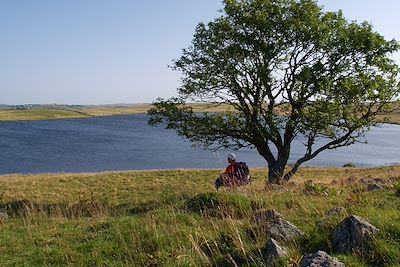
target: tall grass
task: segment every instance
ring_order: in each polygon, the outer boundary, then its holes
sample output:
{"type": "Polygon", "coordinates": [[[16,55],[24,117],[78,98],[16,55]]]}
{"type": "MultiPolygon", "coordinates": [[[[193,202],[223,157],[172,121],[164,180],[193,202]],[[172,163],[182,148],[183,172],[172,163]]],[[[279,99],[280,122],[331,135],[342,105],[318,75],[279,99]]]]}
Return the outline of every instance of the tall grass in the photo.
{"type": "Polygon", "coordinates": [[[348,266],[400,266],[400,197],[396,195],[400,181],[400,166],[371,169],[343,168],[322,169],[303,168],[290,184],[273,188],[265,187],[266,169],[253,169],[253,183],[249,186],[215,192],[213,182],[219,171],[215,170],[138,171],[89,174],[65,174],[14,176],[0,176],[0,208],[10,216],[0,223],[0,266],[44,266],[48,265],[99,266],[264,266],[263,251],[268,237],[264,227],[254,222],[253,216],[259,209],[274,209],[305,232],[305,236],[284,244],[290,251],[289,256],[275,265],[280,266],[297,266],[303,254],[322,249],[331,254],[330,234],[336,225],[349,214],[355,214],[365,218],[380,229],[368,254],[336,255],[348,266]],[[385,182],[385,191],[367,191],[365,180],[378,178],[385,182]],[[335,207],[342,207],[344,211],[330,216],[327,211],[335,207]]]}

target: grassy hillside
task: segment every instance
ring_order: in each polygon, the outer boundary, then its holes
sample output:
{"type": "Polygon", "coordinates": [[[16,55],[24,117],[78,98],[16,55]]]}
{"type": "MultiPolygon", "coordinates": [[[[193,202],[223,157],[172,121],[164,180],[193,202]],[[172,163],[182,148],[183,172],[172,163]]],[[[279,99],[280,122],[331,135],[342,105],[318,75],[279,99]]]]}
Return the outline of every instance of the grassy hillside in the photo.
{"type": "Polygon", "coordinates": [[[33,120],[47,120],[56,119],[79,118],[84,118],[96,116],[126,115],[130,114],[145,113],[149,109],[149,105],[116,106],[91,106],[73,107],[50,105],[52,106],[36,106],[30,109],[21,110],[9,109],[4,108],[0,110],[0,121],[10,121],[33,120]]]}
{"type": "MultiPolygon", "coordinates": [[[[4,107],[0,109],[0,121],[12,121],[35,120],[67,119],[68,118],[83,118],[97,116],[104,116],[125,115],[145,113],[151,108],[151,104],[133,104],[131,105],[127,105],[83,106],[74,107],[59,105],[41,105],[33,106],[31,109],[19,110],[4,107]]],[[[217,112],[229,110],[229,106],[223,105],[218,106],[203,104],[193,105],[195,111],[200,112],[217,112]]]]}
{"type": "Polygon", "coordinates": [[[46,109],[40,109],[20,110],[4,109],[0,109],[0,121],[15,121],[38,120],[46,120],[57,119],[78,118],[82,118],[91,116],[76,111],[70,110],[46,109]]]}
{"type": "Polygon", "coordinates": [[[383,121],[386,121],[395,124],[400,124],[400,110],[397,110],[392,112],[387,116],[379,116],[377,117],[383,121]]]}
{"type": "Polygon", "coordinates": [[[290,247],[290,257],[281,262],[281,266],[296,266],[303,254],[322,249],[331,254],[329,236],[333,228],[349,214],[355,214],[365,218],[381,230],[373,243],[371,252],[364,255],[338,255],[347,266],[400,266],[400,167],[387,167],[372,169],[342,168],[323,169],[303,168],[290,185],[265,188],[266,169],[253,170],[253,183],[246,187],[215,192],[212,181],[218,176],[219,170],[205,170],[137,171],[90,174],[61,174],[14,176],[0,176],[0,206],[10,217],[0,221],[0,266],[43,266],[47,265],[100,266],[263,266],[262,253],[267,237],[265,231],[252,222],[252,216],[258,209],[274,209],[305,232],[305,236],[284,246],[290,247]],[[367,181],[379,178],[386,189],[382,191],[366,191],[367,181]],[[343,207],[347,212],[329,217],[325,212],[334,207],[343,207]],[[203,204],[195,200],[204,199],[203,204]]]}
{"type": "MultiPolygon", "coordinates": [[[[104,116],[125,115],[145,113],[151,108],[151,104],[134,104],[130,105],[82,106],[78,106],[48,105],[37,105],[30,109],[22,110],[17,110],[4,107],[0,108],[0,121],[11,121],[34,120],[48,120],[55,119],[78,118],[83,118],[97,116],[104,116]]],[[[231,109],[228,105],[220,105],[216,106],[212,104],[193,104],[194,110],[198,112],[219,112],[229,110],[231,109]]],[[[400,110],[395,110],[387,116],[377,116],[380,120],[396,124],[400,124],[400,110]]]]}

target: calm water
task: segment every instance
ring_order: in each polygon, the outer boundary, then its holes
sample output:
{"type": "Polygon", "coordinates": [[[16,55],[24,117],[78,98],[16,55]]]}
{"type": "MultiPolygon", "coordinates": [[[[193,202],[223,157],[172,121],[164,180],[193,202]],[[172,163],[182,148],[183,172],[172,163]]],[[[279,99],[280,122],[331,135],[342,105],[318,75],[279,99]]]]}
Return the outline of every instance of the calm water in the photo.
{"type": "MultiPolygon", "coordinates": [[[[225,158],[228,151],[224,150],[214,152],[197,148],[192,148],[190,143],[177,136],[174,131],[161,128],[154,128],[147,125],[147,115],[133,115],[96,118],[24,122],[0,122],[0,174],[24,173],[63,172],[85,172],[142,169],[204,168],[224,168],[226,164],[225,158]]],[[[313,166],[341,166],[347,163],[352,163],[358,166],[375,166],[395,164],[400,164],[400,126],[392,125],[385,125],[379,128],[374,128],[367,134],[368,144],[356,144],[352,146],[334,151],[326,151],[304,165],[313,166]]],[[[236,153],[241,161],[246,161],[250,167],[265,167],[266,163],[254,150],[237,151],[236,153]]],[[[301,155],[302,147],[301,143],[296,143],[293,148],[292,162],[301,155]]]]}

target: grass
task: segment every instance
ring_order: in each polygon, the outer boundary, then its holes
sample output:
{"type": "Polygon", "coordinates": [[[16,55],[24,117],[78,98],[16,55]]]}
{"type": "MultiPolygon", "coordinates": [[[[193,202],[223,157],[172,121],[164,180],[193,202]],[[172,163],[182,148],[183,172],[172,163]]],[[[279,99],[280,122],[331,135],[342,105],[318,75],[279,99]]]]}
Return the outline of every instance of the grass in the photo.
{"type": "Polygon", "coordinates": [[[379,119],[383,121],[386,121],[393,124],[400,124],[400,110],[396,110],[390,113],[386,116],[380,115],[382,116],[378,116],[378,120],[379,119]],[[387,117],[387,119],[384,118],[387,117]]]}
{"type": "Polygon", "coordinates": [[[219,170],[172,170],[71,174],[18,175],[0,176],[0,207],[11,216],[0,223],[0,266],[7,266],[168,266],[264,266],[262,254],[267,236],[263,229],[253,223],[252,216],[258,209],[275,209],[306,233],[304,237],[285,245],[290,249],[290,257],[281,261],[279,266],[296,266],[303,254],[322,249],[331,254],[329,236],[333,228],[350,213],[364,217],[381,230],[374,241],[371,251],[365,255],[336,255],[348,266],[400,266],[400,198],[397,194],[400,187],[400,166],[368,169],[350,168],[303,168],[290,184],[269,188],[265,187],[266,169],[252,169],[253,181],[251,185],[235,189],[224,189],[216,193],[212,185],[219,170]],[[359,181],[378,178],[385,182],[387,191],[366,191],[366,184],[359,181]],[[334,207],[344,207],[346,212],[332,216],[326,215],[326,211],[334,207]]]}
{"type": "MultiPolygon", "coordinates": [[[[141,114],[145,113],[151,108],[151,104],[136,104],[132,105],[88,106],[75,107],[71,107],[59,105],[39,106],[34,106],[32,109],[20,110],[1,108],[0,111],[0,121],[15,121],[38,120],[65,119],[70,118],[84,118],[98,116],[107,116],[124,115],[141,114]]],[[[192,106],[196,112],[220,112],[230,110],[232,109],[226,105],[204,104],[192,104],[192,106]]],[[[400,124],[400,110],[396,110],[385,116],[381,115],[377,116],[378,120],[389,123],[400,124]]]]}
{"type": "Polygon", "coordinates": [[[3,109],[0,112],[0,121],[17,121],[40,120],[62,119],[73,118],[83,118],[91,116],[71,110],[44,109],[17,110],[3,109]]]}
{"type": "MultiPolygon", "coordinates": [[[[151,104],[133,104],[131,105],[123,105],[91,106],[71,107],[60,105],[51,105],[35,106],[30,109],[21,110],[2,108],[0,110],[0,121],[19,121],[42,120],[77,118],[82,118],[102,116],[128,115],[146,113],[151,108],[151,104]]],[[[229,108],[225,105],[219,105],[219,106],[203,104],[193,104],[194,111],[201,112],[207,111],[210,112],[219,112],[229,110],[229,108]]]]}
{"type": "Polygon", "coordinates": [[[36,106],[30,109],[23,110],[7,109],[0,109],[0,121],[15,121],[38,120],[66,119],[69,118],[84,118],[98,116],[127,115],[131,114],[144,113],[149,109],[150,105],[141,105],[137,105],[125,106],[87,106],[72,108],[74,107],[60,106],[55,105],[47,106],[36,106]]]}

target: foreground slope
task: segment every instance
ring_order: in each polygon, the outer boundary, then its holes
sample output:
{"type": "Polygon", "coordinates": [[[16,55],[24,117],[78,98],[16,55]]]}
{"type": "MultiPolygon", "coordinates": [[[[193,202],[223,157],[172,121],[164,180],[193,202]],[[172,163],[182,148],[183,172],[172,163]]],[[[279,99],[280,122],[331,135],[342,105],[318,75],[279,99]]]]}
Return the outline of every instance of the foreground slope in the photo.
{"type": "Polygon", "coordinates": [[[2,211],[0,230],[0,266],[32,266],[55,265],[90,266],[205,266],[210,265],[225,266],[264,266],[263,253],[267,238],[265,231],[253,223],[252,218],[255,212],[261,209],[274,209],[305,232],[304,236],[286,244],[290,252],[290,256],[278,263],[277,266],[296,266],[304,254],[322,250],[331,253],[330,235],[334,227],[348,215],[353,214],[363,217],[381,230],[374,241],[368,254],[335,255],[348,266],[400,266],[400,166],[370,169],[344,168],[303,168],[291,184],[269,188],[264,187],[266,169],[253,170],[253,183],[249,186],[236,189],[223,189],[216,193],[212,184],[219,170],[191,170],[141,171],[83,174],[59,174],[16,176],[0,176],[0,204],[2,211]],[[336,207],[343,207],[344,212],[331,216],[325,212],[336,207]],[[382,190],[368,191],[367,186],[371,183],[382,184],[382,190]],[[204,199],[200,204],[192,199],[204,199]]]}

